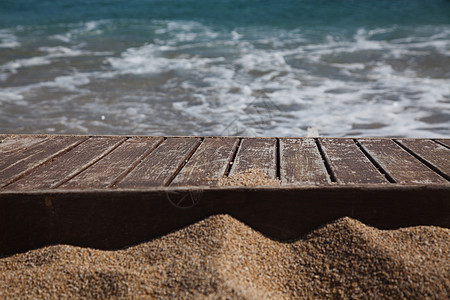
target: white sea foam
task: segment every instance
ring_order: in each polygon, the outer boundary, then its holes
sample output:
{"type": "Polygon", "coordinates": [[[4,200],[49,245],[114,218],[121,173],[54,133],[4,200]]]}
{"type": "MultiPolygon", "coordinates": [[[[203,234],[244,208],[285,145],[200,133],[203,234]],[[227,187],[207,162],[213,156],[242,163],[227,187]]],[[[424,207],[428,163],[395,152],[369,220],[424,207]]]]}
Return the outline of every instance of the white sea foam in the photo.
{"type": "Polygon", "coordinates": [[[62,58],[70,57],[87,56],[104,56],[111,55],[113,52],[105,51],[90,51],[79,49],[60,46],[55,47],[39,47],[38,50],[42,52],[46,52],[46,55],[38,56],[27,58],[17,59],[6,63],[0,66],[0,81],[4,81],[9,78],[13,74],[17,74],[19,71],[21,69],[52,64],[56,60],[62,58]]]}
{"type": "MultiPolygon", "coordinates": [[[[393,32],[396,28],[369,30],[359,29],[352,40],[338,41],[329,36],[326,43],[301,44],[296,48],[261,48],[258,44],[281,45],[284,41],[271,37],[256,41],[231,31],[233,54],[229,57],[211,59],[199,56],[185,56],[175,45],[185,42],[185,38],[175,38],[162,45],[152,44],[130,49],[118,57],[107,59],[112,67],[120,73],[144,74],[149,73],[155,74],[183,70],[181,84],[166,86],[168,94],[175,88],[179,94],[184,92],[197,101],[179,101],[174,103],[172,108],[188,118],[197,119],[199,124],[214,123],[213,127],[205,128],[200,126],[196,128],[198,134],[304,135],[309,126],[326,135],[380,135],[421,136],[426,135],[441,136],[440,132],[430,134],[429,129],[435,126],[419,120],[439,111],[449,113],[450,80],[425,78],[418,76],[414,66],[397,71],[394,59],[402,63],[405,55],[429,55],[430,49],[443,55],[449,47],[450,35],[434,35],[427,39],[417,38],[408,42],[398,40],[390,41],[371,39],[375,35],[393,32]],[[427,49],[423,53],[415,54],[421,49],[427,49]],[[330,56],[337,62],[329,62],[330,56]],[[193,83],[191,78],[196,78],[197,82],[193,83]]],[[[159,30],[167,34],[173,28],[183,28],[187,37],[194,26],[174,26],[172,22],[165,30],[159,30]]],[[[449,128],[449,122],[439,124],[445,128],[449,128]]],[[[443,134],[448,134],[450,130],[446,129],[443,134]]]]}
{"type": "Polygon", "coordinates": [[[58,46],[54,47],[40,47],[39,50],[45,52],[49,54],[45,57],[70,57],[83,55],[90,54],[88,51],[83,51],[79,49],[72,49],[67,47],[61,46],[58,46]]]}
{"type": "Polygon", "coordinates": [[[222,58],[210,58],[190,57],[183,54],[173,58],[167,58],[158,54],[163,52],[175,50],[175,47],[165,46],[158,46],[153,44],[149,44],[139,48],[130,48],[119,57],[120,58],[114,57],[107,58],[107,62],[120,73],[125,74],[139,74],[158,73],[176,70],[194,70],[204,68],[210,64],[219,62],[223,60],[222,58]]]}
{"type": "Polygon", "coordinates": [[[19,69],[24,68],[30,67],[50,64],[52,62],[46,57],[30,57],[32,58],[19,59],[12,61],[9,62],[0,66],[0,81],[3,81],[7,79],[10,75],[15,74],[17,73],[19,69]]]}
{"type": "Polygon", "coordinates": [[[23,96],[14,91],[10,91],[10,89],[0,89],[0,103],[3,101],[16,101],[23,100],[23,96]]]}
{"type": "MultiPolygon", "coordinates": [[[[0,88],[0,105],[6,103],[16,106],[20,106],[29,108],[31,100],[38,95],[43,92],[45,93],[45,89],[53,89],[58,91],[58,94],[62,96],[70,92],[74,93],[79,96],[87,93],[87,91],[81,88],[81,87],[90,83],[89,74],[84,74],[76,73],[72,75],[62,76],[57,77],[51,81],[45,81],[17,87],[0,88]]],[[[41,101],[51,103],[49,110],[56,110],[60,111],[65,109],[63,101],[57,100],[55,101],[48,96],[44,96],[44,99],[39,101],[42,105],[41,101]],[[45,97],[49,97],[48,101],[45,97]]],[[[38,111],[34,112],[39,115],[38,111]]]]}
{"type": "Polygon", "coordinates": [[[21,45],[18,40],[17,36],[13,34],[10,30],[4,29],[0,29],[0,48],[16,48],[20,46],[21,45]]]}
{"type": "Polygon", "coordinates": [[[111,55],[114,53],[110,51],[92,51],[66,47],[62,46],[57,46],[55,47],[40,47],[39,50],[43,51],[48,53],[49,54],[43,57],[50,58],[72,57],[81,56],[104,56],[111,55]]]}
{"type": "Polygon", "coordinates": [[[111,23],[111,21],[107,20],[98,20],[100,21],[95,21],[83,22],[70,25],[72,27],[69,31],[52,35],[50,38],[56,40],[61,41],[65,43],[71,43],[76,39],[88,35],[88,36],[97,35],[101,35],[103,32],[102,27],[111,23]]]}
{"type": "MultiPolygon", "coordinates": [[[[303,136],[308,133],[329,136],[376,136],[441,137],[450,135],[450,66],[440,63],[450,61],[450,27],[431,28],[418,32],[411,28],[397,28],[358,29],[353,36],[332,36],[312,39],[313,33],[300,30],[280,30],[275,33],[265,28],[224,30],[214,29],[196,22],[158,21],[153,24],[155,38],[140,46],[134,45],[118,55],[110,53],[88,51],[82,47],[56,46],[42,46],[38,49],[46,54],[28,61],[19,60],[9,63],[9,67],[0,67],[1,71],[16,72],[28,65],[50,63],[62,58],[104,56],[104,65],[97,67],[95,72],[74,72],[57,75],[51,80],[3,90],[10,104],[49,89],[58,91],[58,97],[39,103],[47,105],[47,113],[56,112],[52,100],[64,109],[80,112],[79,118],[57,120],[56,131],[71,130],[82,132],[140,134],[303,136]],[[400,29],[411,32],[407,37],[397,33],[400,29]],[[392,39],[381,38],[387,34],[397,37],[392,39]],[[441,114],[441,119],[432,118],[441,114]]],[[[97,22],[71,30],[68,41],[73,42],[75,30],[86,33],[101,30],[97,22]]]]}

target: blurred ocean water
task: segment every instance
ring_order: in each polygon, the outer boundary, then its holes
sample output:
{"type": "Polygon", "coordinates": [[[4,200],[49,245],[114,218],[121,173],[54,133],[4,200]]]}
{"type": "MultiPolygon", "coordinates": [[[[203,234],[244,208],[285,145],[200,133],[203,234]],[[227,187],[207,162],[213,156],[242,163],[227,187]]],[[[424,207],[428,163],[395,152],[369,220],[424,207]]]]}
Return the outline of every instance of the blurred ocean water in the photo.
{"type": "Polygon", "coordinates": [[[450,137],[450,0],[369,1],[281,0],[277,1],[235,0],[96,1],[2,0],[0,4],[0,133],[65,133],[88,134],[189,135],[303,136],[312,128],[324,136],[373,136],[450,137]]]}

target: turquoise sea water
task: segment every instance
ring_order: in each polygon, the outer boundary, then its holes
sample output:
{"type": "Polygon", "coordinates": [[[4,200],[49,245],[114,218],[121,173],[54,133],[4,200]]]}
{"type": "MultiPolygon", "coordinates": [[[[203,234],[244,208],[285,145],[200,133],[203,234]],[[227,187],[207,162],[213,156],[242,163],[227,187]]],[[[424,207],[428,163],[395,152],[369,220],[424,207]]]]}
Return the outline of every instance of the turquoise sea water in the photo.
{"type": "Polygon", "coordinates": [[[371,136],[448,137],[450,133],[450,0],[373,1],[289,0],[270,1],[234,0],[83,1],[79,0],[39,1],[1,0],[0,5],[0,133],[37,133],[207,135],[302,136],[312,127],[325,136],[371,136]]]}

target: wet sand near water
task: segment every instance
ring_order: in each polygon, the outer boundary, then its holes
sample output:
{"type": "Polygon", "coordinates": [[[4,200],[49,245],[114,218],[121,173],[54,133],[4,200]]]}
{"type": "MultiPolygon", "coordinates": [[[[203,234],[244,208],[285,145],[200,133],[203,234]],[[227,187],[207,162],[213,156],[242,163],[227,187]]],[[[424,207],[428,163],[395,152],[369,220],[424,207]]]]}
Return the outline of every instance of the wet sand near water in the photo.
{"type": "Polygon", "coordinates": [[[53,299],[58,298],[126,298],[165,299],[301,299],[334,298],[448,299],[450,295],[450,229],[430,226],[421,226],[390,230],[381,230],[365,225],[355,219],[343,218],[315,230],[297,241],[283,243],[270,239],[228,215],[216,215],[192,225],[154,240],[122,250],[106,251],[63,245],[51,246],[18,254],[0,259],[0,298],[14,299],[25,298],[53,299]]]}

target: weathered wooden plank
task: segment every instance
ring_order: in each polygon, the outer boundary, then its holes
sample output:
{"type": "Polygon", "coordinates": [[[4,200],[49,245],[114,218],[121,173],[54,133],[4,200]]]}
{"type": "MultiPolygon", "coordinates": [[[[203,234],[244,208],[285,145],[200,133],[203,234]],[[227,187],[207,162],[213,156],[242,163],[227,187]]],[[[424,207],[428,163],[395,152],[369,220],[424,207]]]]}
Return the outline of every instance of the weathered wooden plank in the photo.
{"type": "Polygon", "coordinates": [[[337,183],[342,184],[371,183],[369,184],[388,183],[387,179],[382,175],[364,154],[358,147],[352,139],[343,139],[323,138],[325,139],[318,139],[322,149],[337,183]]]}
{"type": "Polygon", "coordinates": [[[171,186],[202,185],[216,185],[219,179],[224,175],[231,160],[238,143],[238,138],[206,138],[196,151],[192,157],[175,178],[171,184],[171,186]]]}
{"type": "Polygon", "coordinates": [[[311,138],[301,139],[282,138],[284,139],[280,139],[280,177],[281,183],[285,185],[292,184],[327,184],[331,183],[329,176],[314,139],[311,138]]]}
{"type": "Polygon", "coordinates": [[[55,188],[79,173],[107,154],[119,144],[125,140],[125,138],[119,137],[93,137],[73,149],[65,154],[57,158],[41,167],[36,169],[29,174],[6,187],[5,190],[31,190],[55,188]]]}
{"type": "Polygon", "coordinates": [[[62,185],[58,188],[65,189],[72,189],[77,188],[81,189],[90,188],[98,189],[111,187],[114,183],[123,177],[132,169],[162,141],[163,137],[152,137],[144,138],[136,137],[127,140],[112,152],[89,168],[62,185]]]}
{"type": "Polygon", "coordinates": [[[3,160],[8,155],[13,153],[17,153],[36,145],[44,140],[48,139],[48,136],[24,136],[16,135],[18,136],[13,136],[7,139],[0,142],[0,156],[3,160]]]}
{"type": "Polygon", "coordinates": [[[201,141],[200,138],[168,138],[148,156],[133,170],[122,180],[116,185],[119,188],[144,188],[152,186],[164,186],[170,183],[170,182],[186,161],[195,150],[201,141]]]}
{"type": "Polygon", "coordinates": [[[396,142],[398,142],[412,152],[424,160],[429,164],[444,174],[448,179],[450,176],[450,149],[447,148],[431,140],[401,139],[396,142]]]}
{"type": "Polygon", "coordinates": [[[11,182],[23,176],[32,170],[45,163],[55,157],[69,150],[77,145],[87,139],[87,137],[65,136],[54,137],[35,146],[20,152],[7,156],[4,160],[0,161],[0,188],[5,186],[11,182]]]}
{"type": "Polygon", "coordinates": [[[243,139],[236,155],[235,161],[228,176],[231,176],[243,173],[251,169],[257,169],[266,174],[269,178],[273,179],[277,178],[276,149],[276,139],[262,138],[249,138],[247,139],[243,139]]]}
{"type": "Polygon", "coordinates": [[[437,139],[436,141],[449,147],[450,149],[450,139],[437,139]]]}
{"type": "Polygon", "coordinates": [[[359,141],[362,146],[393,179],[398,183],[446,183],[447,181],[411,155],[390,139],[359,139],[359,141]]]}
{"type": "Polygon", "coordinates": [[[216,214],[228,214],[268,236],[281,240],[297,239],[314,229],[339,218],[347,216],[376,227],[386,229],[417,225],[432,225],[450,228],[448,192],[448,185],[392,185],[331,185],[288,188],[283,187],[269,188],[214,188],[208,189],[195,187],[135,190],[69,191],[54,191],[11,193],[0,193],[0,253],[13,253],[52,244],[67,244],[106,249],[118,249],[152,239],[216,214]],[[180,209],[169,203],[167,194],[187,197],[196,196],[198,200],[195,207],[188,209],[180,209]]]}

